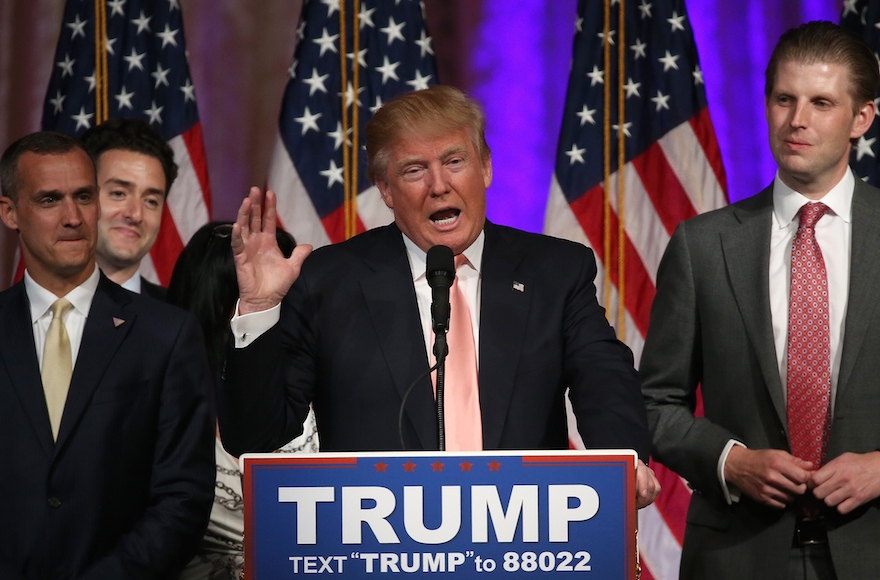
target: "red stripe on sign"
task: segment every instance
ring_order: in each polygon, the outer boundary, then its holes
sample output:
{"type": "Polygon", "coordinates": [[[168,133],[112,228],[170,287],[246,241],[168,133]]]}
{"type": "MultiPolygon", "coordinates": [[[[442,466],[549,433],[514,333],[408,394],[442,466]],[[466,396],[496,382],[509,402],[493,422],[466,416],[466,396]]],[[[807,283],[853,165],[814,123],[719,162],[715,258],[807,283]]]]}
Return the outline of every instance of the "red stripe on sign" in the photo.
{"type": "Polygon", "coordinates": [[[167,287],[170,281],[174,266],[178,257],[182,251],[184,246],[167,203],[163,209],[162,218],[159,233],[150,253],[160,284],[167,287]]]}
{"type": "Polygon", "coordinates": [[[199,182],[203,199],[206,206],[209,220],[212,214],[212,209],[211,196],[205,151],[203,137],[200,123],[197,123],[181,135],[188,150],[190,159],[199,182]]]}
{"type": "MultiPolygon", "coordinates": [[[[625,238],[625,285],[624,300],[625,306],[642,336],[646,334],[650,316],[650,309],[656,289],[628,234],[625,238]]],[[[590,242],[599,260],[605,264],[603,241],[603,188],[598,184],[571,204],[572,210],[590,242]]],[[[617,215],[612,211],[610,218],[611,235],[611,256],[607,257],[611,264],[616,266],[618,257],[617,229],[618,225],[617,215]]],[[[619,277],[615,266],[611,270],[611,282],[617,287],[619,277]]]]}
{"type": "Polygon", "coordinates": [[[717,181],[724,192],[725,201],[729,201],[726,177],[721,154],[711,120],[708,108],[702,108],[689,122],[697,138],[706,157],[716,176],[717,181]]]}
{"type": "Polygon", "coordinates": [[[663,151],[658,142],[654,142],[646,151],[634,159],[632,163],[638,174],[645,190],[652,202],[655,210],[670,236],[680,222],[697,214],[686,192],[669,164],[663,151]]]}

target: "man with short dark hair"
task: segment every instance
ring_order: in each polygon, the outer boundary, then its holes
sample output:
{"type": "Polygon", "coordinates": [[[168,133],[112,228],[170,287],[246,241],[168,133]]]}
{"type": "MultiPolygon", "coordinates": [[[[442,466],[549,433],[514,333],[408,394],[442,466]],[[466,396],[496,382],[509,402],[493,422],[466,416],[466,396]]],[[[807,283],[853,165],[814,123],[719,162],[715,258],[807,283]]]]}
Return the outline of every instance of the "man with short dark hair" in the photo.
{"type": "MultiPolygon", "coordinates": [[[[286,261],[275,244],[275,200],[272,191],[263,196],[256,187],[242,204],[232,238],[241,298],[232,325],[236,348],[229,352],[219,403],[221,437],[231,453],[275,449],[298,434],[313,400],[323,451],[438,449],[435,395],[427,372],[431,365],[431,291],[426,279],[426,253],[437,244],[449,247],[458,263],[452,298],[445,390],[447,450],[568,449],[564,394],[568,388],[581,435],[588,448],[633,448],[647,461],[648,432],[631,351],[615,337],[595,296],[596,265],[592,252],[582,245],[486,222],[486,189],[492,181],[491,155],[484,136],[485,118],[478,104],[453,87],[437,86],[395,97],[378,110],[366,127],[370,173],[395,221],[309,255],[309,247],[299,246],[286,261]],[[402,430],[398,430],[398,414],[403,404],[402,430]]],[[[639,462],[636,493],[639,507],[653,502],[660,488],[649,467],[639,462]]]]}
{"type": "Polygon", "coordinates": [[[829,22],[811,22],[783,34],[768,65],[765,100],[770,146],[779,169],[771,186],[753,197],[682,223],[673,235],[660,266],[649,330],[640,368],[656,458],[680,474],[693,486],[681,561],[681,579],[841,579],[874,577],[880,567],[880,370],[880,332],[877,289],[880,278],[880,191],[864,183],[848,166],[853,141],[860,138],[874,122],[880,74],[875,56],[860,38],[829,22]],[[700,384],[705,417],[693,416],[700,384]]]}
{"type": "Polygon", "coordinates": [[[34,133],[14,142],[0,158],[0,220],[17,233],[26,269],[23,281],[0,293],[0,462],[5,470],[0,482],[0,519],[3,535],[0,544],[0,577],[13,580],[48,579],[174,578],[193,554],[205,528],[212,503],[214,476],[213,449],[214,421],[211,384],[200,333],[192,316],[168,305],[127,292],[101,274],[94,261],[100,211],[94,163],[76,139],[57,133],[34,133]]]}
{"type": "Polygon", "coordinates": [[[140,272],[141,262],[153,246],[157,238],[168,193],[177,175],[177,167],[172,149],[147,122],[135,119],[110,119],[86,131],[81,138],[83,145],[95,160],[101,209],[101,216],[98,225],[97,263],[106,276],[129,290],[160,299],[165,299],[166,289],[145,279],[140,272]]]}

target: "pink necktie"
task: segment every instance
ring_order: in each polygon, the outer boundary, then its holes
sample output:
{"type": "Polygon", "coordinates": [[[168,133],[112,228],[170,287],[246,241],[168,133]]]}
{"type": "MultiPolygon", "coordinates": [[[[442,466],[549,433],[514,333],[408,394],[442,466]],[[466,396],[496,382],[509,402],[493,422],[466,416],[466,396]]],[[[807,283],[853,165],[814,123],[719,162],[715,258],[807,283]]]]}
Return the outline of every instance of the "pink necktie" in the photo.
{"type": "Polygon", "coordinates": [[[792,455],[810,461],[818,468],[824,463],[831,423],[831,383],[829,313],[827,276],[823,256],[816,240],[814,226],[829,208],[821,203],[810,203],[801,207],[799,227],[792,246],[788,341],[787,381],[788,426],[792,455]]]}
{"type": "MultiPolygon", "coordinates": [[[[459,276],[457,275],[450,289],[450,327],[447,334],[448,352],[445,363],[444,406],[446,441],[446,449],[450,451],[471,451],[482,450],[482,427],[479,396],[477,364],[474,338],[470,314],[467,302],[458,284],[459,276]]],[[[467,263],[466,257],[462,253],[454,258],[457,272],[467,263]]],[[[432,375],[436,389],[436,373],[432,375]]],[[[431,358],[433,364],[434,358],[432,353],[431,358]]]]}

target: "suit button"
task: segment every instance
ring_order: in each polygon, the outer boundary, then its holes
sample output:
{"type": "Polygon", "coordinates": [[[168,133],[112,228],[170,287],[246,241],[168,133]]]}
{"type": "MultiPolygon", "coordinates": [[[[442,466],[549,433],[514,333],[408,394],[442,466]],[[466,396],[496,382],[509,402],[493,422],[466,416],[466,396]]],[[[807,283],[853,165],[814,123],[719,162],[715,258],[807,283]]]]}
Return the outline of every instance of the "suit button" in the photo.
{"type": "Polygon", "coordinates": [[[57,508],[61,506],[61,501],[57,497],[53,496],[48,499],[48,503],[50,507],[55,508],[57,508]]]}

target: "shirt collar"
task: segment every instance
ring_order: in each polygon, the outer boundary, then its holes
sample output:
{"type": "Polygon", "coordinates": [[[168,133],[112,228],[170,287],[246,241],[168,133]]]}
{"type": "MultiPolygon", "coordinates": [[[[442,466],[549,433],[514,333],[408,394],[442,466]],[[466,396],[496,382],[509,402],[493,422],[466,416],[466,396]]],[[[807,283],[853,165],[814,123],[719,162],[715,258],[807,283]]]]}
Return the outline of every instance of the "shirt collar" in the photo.
{"type": "MultiPolygon", "coordinates": [[[[818,200],[811,200],[786,185],[780,178],[777,171],[773,186],[773,200],[774,212],[778,227],[783,228],[788,227],[795,218],[803,205],[818,200]]],[[[855,178],[851,170],[847,169],[842,179],[826,194],[819,201],[828,206],[833,213],[849,223],[852,217],[852,200],[855,183],[855,178]]]]}
{"type": "MultiPolygon", "coordinates": [[[[58,298],[55,294],[36,283],[25,269],[24,279],[25,289],[30,305],[32,323],[34,323],[45,315],[51,306],[58,298]]],[[[88,316],[93,298],[96,292],[100,277],[99,269],[95,267],[90,277],[79,286],[70,291],[65,297],[84,318],[88,316]]]]}
{"type": "Polygon", "coordinates": [[[133,275],[121,285],[125,289],[138,294],[142,293],[141,273],[140,266],[133,275]]]}
{"type": "MultiPolygon", "coordinates": [[[[412,279],[415,281],[426,277],[426,252],[421,250],[417,245],[404,234],[402,234],[408,257],[411,268],[412,279]]],[[[485,239],[484,229],[476,239],[463,253],[472,267],[479,274],[481,270],[481,264],[485,239]]]]}

